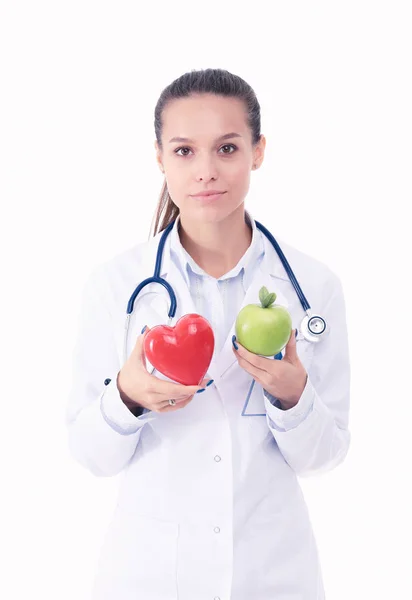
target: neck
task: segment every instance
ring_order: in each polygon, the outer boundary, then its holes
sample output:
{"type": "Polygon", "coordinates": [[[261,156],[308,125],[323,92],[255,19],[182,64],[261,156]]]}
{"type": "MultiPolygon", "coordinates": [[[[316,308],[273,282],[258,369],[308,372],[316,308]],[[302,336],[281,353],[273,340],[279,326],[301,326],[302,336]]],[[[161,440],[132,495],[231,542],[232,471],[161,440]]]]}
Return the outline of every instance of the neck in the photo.
{"type": "Polygon", "coordinates": [[[225,219],[217,223],[203,223],[199,228],[199,223],[191,221],[180,214],[180,222],[179,235],[182,246],[199,266],[207,273],[213,277],[218,278],[228,272],[236,265],[247,250],[251,243],[252,237],[252,230],[245,220],[244,204],[225,219]]]}

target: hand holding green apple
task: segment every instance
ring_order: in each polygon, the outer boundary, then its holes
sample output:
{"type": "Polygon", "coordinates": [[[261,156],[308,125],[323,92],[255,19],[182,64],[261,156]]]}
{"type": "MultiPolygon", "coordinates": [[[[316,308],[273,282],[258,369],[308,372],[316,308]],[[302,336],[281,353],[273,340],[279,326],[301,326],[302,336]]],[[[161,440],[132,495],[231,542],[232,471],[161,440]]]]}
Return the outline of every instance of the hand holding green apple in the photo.
{"type": "Polygon", "coordinates": [[[266,287],[262,286],[259,293],[260,304],[250,304],[242,308],[237,317],[235,325],[235,330],[236,336],[240,343],[248,350],[253,353],[264,356],[273,356],[280,352],[285,346],[290,338],[292,327],[292,320],[290,315],[286,308],[280,305],[273,304],[277,297],[275,293],[269,293],[266,287]]]}
{"type": "Polygon", "coordinates": [[[286,309],[279,305],[272,306],[276,298],[276,294],[270,294],[266,288],[262,287],[259,294],[261,305],[253,304],[247,305],[239,312],[235,325],[236,336],[233,336],[233,350],[240,366],[246,371],[267,391],[279,400],[283,409],[290,409],[298,403],[307,384],[308,375],[297,354],[295,331],[292,331],[292,324],[290,315],[286,309]],[[276,355],[285,347],[285,354],[282,360],[274,360],[265,357],[276,355]],[[236,337],[239,344],[236,344],[236,337]]]}

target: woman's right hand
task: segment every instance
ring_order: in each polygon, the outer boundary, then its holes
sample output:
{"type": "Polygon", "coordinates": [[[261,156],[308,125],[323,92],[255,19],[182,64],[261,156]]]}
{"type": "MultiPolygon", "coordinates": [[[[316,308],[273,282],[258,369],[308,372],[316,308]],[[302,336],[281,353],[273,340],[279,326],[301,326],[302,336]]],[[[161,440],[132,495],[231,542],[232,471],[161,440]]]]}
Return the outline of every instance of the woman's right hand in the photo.
{"type": "Polygon", "coordinates": [[[146,366],[143,347],[144,339],[149,330],[147,326],[143,333],[137,338],[136,343],[132,351],[117,377],[117,386],[123,401],[129,409],[137,405],[154,412],[165,412],[178,410],[186,406],[192,399],[195,393],[204,388],[210,380],[204,379],[200,385],[187,386],[161,379],[149,373],[146,366]],[[169,405],[169,399],[176,400],[176,405],[169,405]]]}

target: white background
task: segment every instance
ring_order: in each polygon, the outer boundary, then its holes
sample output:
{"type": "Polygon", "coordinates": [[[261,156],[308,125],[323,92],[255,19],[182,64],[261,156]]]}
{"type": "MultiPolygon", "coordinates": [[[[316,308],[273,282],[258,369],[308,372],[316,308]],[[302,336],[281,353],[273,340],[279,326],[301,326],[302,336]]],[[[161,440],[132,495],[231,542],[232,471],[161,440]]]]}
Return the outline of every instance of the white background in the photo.
{"type": "Polygon", "coordinates": [[[73,461],[68,451],[64,422],[81,289],[93,267],[147,237],[163,179],[155,161],[153,111],[161,90],[187,70],[220,67],[242,76],[254,89],[262,106],[262,131],[268,140],[263,166],[253,173],[246,207],[275,234],[306,253],[327,263],[341,278],[345,291],[352,371],[351,420],[352,445],[346,461],[331,473],[302,481],[319,546],[328,600],[401,599],[412,597],[411,448],[411,146],[411,21],[408,2],[203,2],[92,2],[88,0],[20,2],[16,0],[0,4],[1,108],[0,160],[2,289],[1,532],[2,560],[1,597],[88,600],[99,547],[116,501],[118,478],[97,478],[73,461]]]}

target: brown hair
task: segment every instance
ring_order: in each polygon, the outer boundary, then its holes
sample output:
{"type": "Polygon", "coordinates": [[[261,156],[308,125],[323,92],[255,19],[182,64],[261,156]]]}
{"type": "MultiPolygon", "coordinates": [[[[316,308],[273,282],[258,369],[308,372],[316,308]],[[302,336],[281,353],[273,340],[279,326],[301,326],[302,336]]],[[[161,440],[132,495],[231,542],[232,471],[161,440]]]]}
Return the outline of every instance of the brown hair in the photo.
{"type": "MultiPolygon", "coordinates": [[[[244,102],[247,113],[247,119],[252,135],[252,144],[257,144],[261,136],[260,130],[261,126],[260,111],[260,106],[254,91],[249,84],[240,77],[222,69],[210,69],[193,70],[184,74],[174,81],[163,90],[155,107],[154,120],[156,138],[158,145],[162,149],[161,137],[162,131],[162,113],[167,104],[174,100],[196,94],[209,93],[222,96],[240,99],[244,102]]],[[[154,223],[153,236],[164,230],[179,215],[179,209],[173,202],[168,190],[165,179],[153,219],[154,223]]]]}

